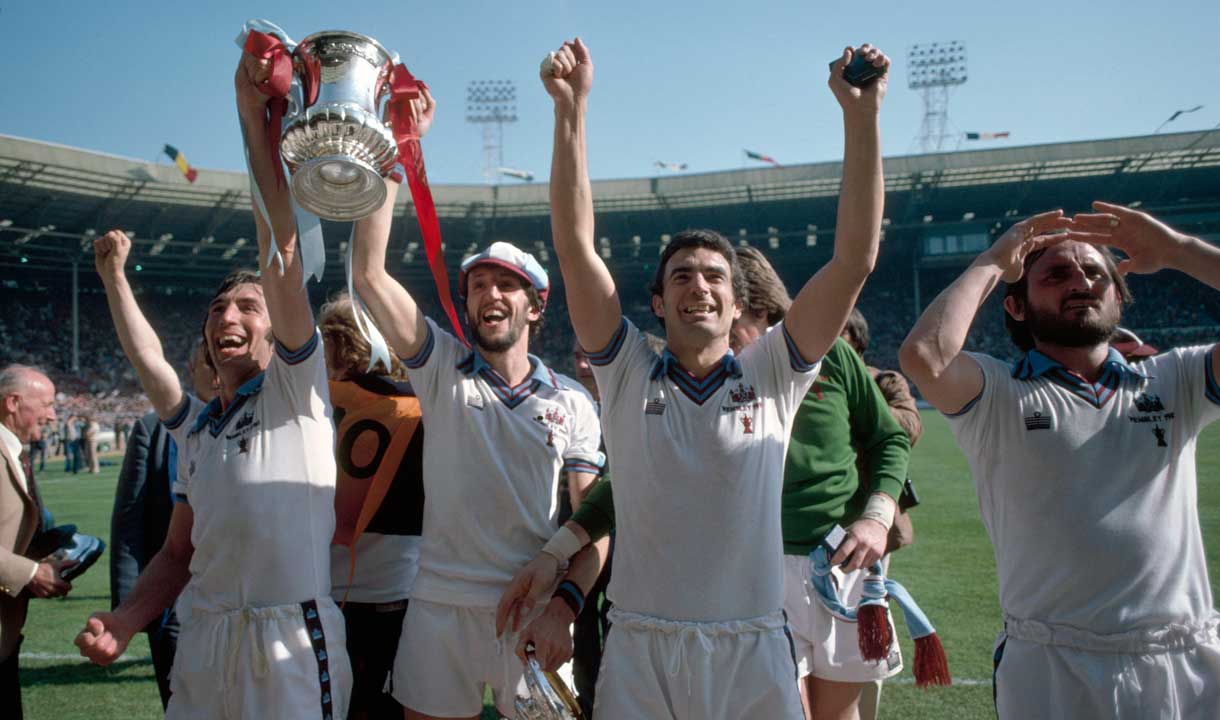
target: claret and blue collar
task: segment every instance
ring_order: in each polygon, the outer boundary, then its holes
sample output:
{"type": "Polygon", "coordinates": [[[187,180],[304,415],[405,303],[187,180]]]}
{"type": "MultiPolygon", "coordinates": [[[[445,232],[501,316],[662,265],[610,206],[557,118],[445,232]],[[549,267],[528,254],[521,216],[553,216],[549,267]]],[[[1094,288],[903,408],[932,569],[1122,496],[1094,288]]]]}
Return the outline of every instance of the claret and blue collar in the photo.
{"type": "Polygon", "coordinates": [[[667,375],[681,391],[694,401],[701,405],[709,398],[730,378],[742,378],[743,371],[731,348],[704,378],[698,379],[683,369],[678,360],[667,348],[656,361],[650,374],[650,380],[655,381],[667,375]]]}
{"type": "Polygon", "coordinates": [[[188,435],[194,435],[208,425],[212,435],[217,437],[229,420],[245,403],[248,399],[261,391],[265,378],[265,372],[261,372],[241,385],[238,389],[234,401],[223,412],[219,396],[211,400],[199,414],[188,435]]]}
{"type": "MultiPolygon", "coordinates": [[[[1032,349],[1013,366],[1012,376],[1016,379],[1028,380],[1040,377],[1055,369],[1070,373],[1062,364],[1036,349],[1032,349]]],[[[1108,371],[1112,371],[1121,376],[1129,376],[1141,379],[1148,379],[1149,375],[1140,371],[1126,361],[1122,354],[1112,347],[1102,365],[1102,377],[1106,375],[1108,371]]]]}
{"type": "MultiPolygon", "coordinates": [[[[650,376],[650,380],[658,380],[662,375],[677,372],[689,377],[691,376],[681,365],[677,358],[666,348],[654,363],[650,376]]],[[[740,378],[742,374],[742,369],[733,352],[730,348],[716,366],[709,372],[708,377],[723,372],[734,378],[740,378]]]]}
{"type": "Polygon", "coordinates": [[[529,359],[532,371],[519,385],[513,386],[489,364],[475,347],[461,360],[456,365],[457,369],[470,378],[477,374],[483,377],[496,395],[510,408],[514,408],[527,398],[535,393],[543,385],[557,390],[561,387],[555,375],[537,356],[530,354],[529,359]]]}
{"type": "Polygon", "coordinates": [[[1012,376],[1020,381],[1046,378],[1060,385],[1095,407],[1100,408],[1111,398],[1125,379],[1146,380],[1150,377],[1129,364],[1117,350],[1110,348],[1097,382],[1091,383],[1079,375],[1069,370],[1056,360],[1035,349],[1030,351],[1013,367],[1012,376]]]}

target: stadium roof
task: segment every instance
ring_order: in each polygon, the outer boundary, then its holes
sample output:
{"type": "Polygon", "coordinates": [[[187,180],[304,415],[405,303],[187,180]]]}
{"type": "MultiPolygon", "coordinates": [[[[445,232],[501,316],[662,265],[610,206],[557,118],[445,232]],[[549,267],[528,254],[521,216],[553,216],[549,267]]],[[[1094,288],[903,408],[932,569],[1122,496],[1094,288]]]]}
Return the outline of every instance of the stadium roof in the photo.
{"type": "MultiPolygon", "coordinates": [[[[152,163],[0,134],[0,268],[61,270],[75,261],[91,263],[91,236],[116,226],[135,232],[136,258],[150,273],[213,279],[237,264],[252,264],[256,249],[246,174],[200,169],[196,183],[188,183],[174,165],[152,163]]],[[[1141,200],[1146,208],[1164,202],[1192,203],[1208,217],[1220,211],[1220,130],[886,158],[887,214],[895,227],[932,222],[938,196],[954,195],[986,206],[977,221],[1015,217],[1048,206],[1048,194],[1074,185],[1123,202],[1141,200]]],[[[618,215],[659,216],[670,229],[679,229],[691,210],[762,234],[779,232],[739,208],[763,206],[768,222],[777,208],[785,230],[832,226],[842,163],[827,163],[594,182],[593,193],[601,234],[609,227],[619,241],[624,224],[604,220],[618,215]]],[[[451,262],[492,233],[525,227],[532,238],[549,235],[548,190],[546,184],[432,186],[451,262]]],[[[412,216],[410,223],[397,223],[391,249],[405,263],[414,258],[419,240],[408,193],[401,192],[397,217],[412,216]]],[[[340,263],[346,226],[326,224],[330,261],[340,263]]],[[[963,213],[953,206],[955,222],[974,218],[974,212],[963,213]]]]}

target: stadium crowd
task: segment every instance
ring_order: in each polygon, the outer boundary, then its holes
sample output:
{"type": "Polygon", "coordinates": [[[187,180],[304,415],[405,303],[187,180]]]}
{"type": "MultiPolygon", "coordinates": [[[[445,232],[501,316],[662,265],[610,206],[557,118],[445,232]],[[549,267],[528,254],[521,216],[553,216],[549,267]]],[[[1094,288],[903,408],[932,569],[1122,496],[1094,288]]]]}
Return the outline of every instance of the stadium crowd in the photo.
{"type": "MultiPolygon", "coordinates": [[[[80,371],[71,370],[71,291],[66,285],[35,291],[0,290],[0,304],[12,309],[10,316],[0,317],[0,363],[41,364],[56,384],[60,414],[93,415],[107,429],[145,414],[150,408],[130,364],[124,359],[99,296],[85,293],[80,302],[80,371]]],[[[1220,305],[1206,290],[1184,275],[1153,279],[1134,277],[1130,280],[1134,302],[1124,309],[1124,324],[1157,348],[1166,349],[1208,340],[1220,324],[1220,305]]],[[[872,338],[866,359],[878,367],[897,367],[898,350],[912,322],[960,269],[922,270],[920,291],[923,307],[915,308],[911,268],[907,257],[889,258],[883,244],[877,270],[861,295],[858,306],[870,323],[872,338]]],[[[161,286],[149,284],[140,297],[149,310],[149,320],[162,335],[168,357],[176,368],[184,368],[198,336],[195,317],[202,291],[165,293],[161,286]]],[[[575,338],[568,318],[562,284],[558,283],[535,353],[565,375],[573,372],[570,354],[575,338]]],[[[1011,360],[1019,356],[1003,328],[1001,298],[992,295],[985,303],[966,343],[968,349],[1011,360]]],[[[623,313],[641,328],[659,330],[648,306],[649,291],[641,273],[624,273],[620,291],[625,305],[623,313]]],[[[816,269],[807,258],[785,256],[775,261],[780,277],[791,287],[794,278],[816,269]]],[[[420,303],[430,317],[441,317],[440,306],[432,292],[421,294],[420,303]]],[[[311,293],[316,308],[345,289],[333,287],[311,293]]]]}

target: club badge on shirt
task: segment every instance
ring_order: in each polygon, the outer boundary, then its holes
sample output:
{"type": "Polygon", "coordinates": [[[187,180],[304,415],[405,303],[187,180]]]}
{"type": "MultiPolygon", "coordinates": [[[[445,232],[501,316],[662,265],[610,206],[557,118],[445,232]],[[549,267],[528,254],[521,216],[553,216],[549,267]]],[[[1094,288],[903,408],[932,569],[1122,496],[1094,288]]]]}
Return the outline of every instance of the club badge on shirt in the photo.
{"type": "Polygon", "coordinates": [[[535,416],[533,420],[547,429],[547,438],[546,443],[548,447],[554,447],[555,430],[563,430],[567,420],[566,414],[560,409],[556,407],[547,408],[544,414],[535,416]]]}
{"type": "Polygon", "coordinates": [[[1147,423],[1152,425],[1150,432],[1156,447],[1163,448],[1169,447],[1167,436],[1168,425],[1175,419],[1175,413],[1167,410],[1160,396],[1145,391],[1140,393],[1133,401],[1133,411],[1128,417],[1129,422],[1141,424],[1147,423]]]}

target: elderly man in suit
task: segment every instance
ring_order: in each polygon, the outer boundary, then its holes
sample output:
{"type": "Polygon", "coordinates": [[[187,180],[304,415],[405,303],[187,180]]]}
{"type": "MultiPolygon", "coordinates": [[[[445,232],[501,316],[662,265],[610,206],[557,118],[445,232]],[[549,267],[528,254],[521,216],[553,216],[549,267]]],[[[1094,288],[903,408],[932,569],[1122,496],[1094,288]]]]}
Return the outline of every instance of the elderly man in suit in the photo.
{"type": "Polygon", "coordinates": [[[68,593],[72,586],[61,578],[59,571],[68,564],[49,558],[40,562],[22,556],[41,525],[41,503],[23,446],[42,437],[43,427],[55,421],[53,384],[45,374],[31,367],[11,365],[0,371],[0,717],[21,719],[22,712],[18,674],[18,653],[29,597],[58,597],[68,593]]]}

